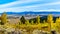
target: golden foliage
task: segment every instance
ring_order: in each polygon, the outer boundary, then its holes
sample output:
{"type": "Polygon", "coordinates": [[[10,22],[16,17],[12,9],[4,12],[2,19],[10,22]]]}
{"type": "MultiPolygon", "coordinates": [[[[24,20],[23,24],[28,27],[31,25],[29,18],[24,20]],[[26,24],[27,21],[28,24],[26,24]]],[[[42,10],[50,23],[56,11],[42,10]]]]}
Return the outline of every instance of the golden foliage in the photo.
{"type": "MultiPolygon", "coordinates": [[[[3,27],[6,29],[12,28],[25,29],[30,32],[31,31],[35,29],[47,31],[53,30],[53,29],[57,31],[58,31],[58,30],[60,27],[60,16],[58,19],[57,17],[55,23],[53,23],[53,16],[49,14],[47,18],[47,22],[44,20],[43,22],[45,23],[40,23],[40,16],[37,16],[36,20],[38,21],[35,23],[34,24],[33,19],[30,24],[29,21],[30,20],[26,20],[24,25],[21,21],[19,23],[15,24],[11,24],[7,22],[7,16],[4,12],[4,14],[2,14],[1,19],[2,23],[4,23],[3,27]],[[37,23],[37,24],[36,25],[36,23],[37,23]]],[[[1,25],[0,26],[2,29],[1,25]]]]}
{"type": "Polygon", "coordinates": [[[1,20],[2,24],[8,23],[7,22],[7,16],[5,12],[1,15],[1,20]]]}

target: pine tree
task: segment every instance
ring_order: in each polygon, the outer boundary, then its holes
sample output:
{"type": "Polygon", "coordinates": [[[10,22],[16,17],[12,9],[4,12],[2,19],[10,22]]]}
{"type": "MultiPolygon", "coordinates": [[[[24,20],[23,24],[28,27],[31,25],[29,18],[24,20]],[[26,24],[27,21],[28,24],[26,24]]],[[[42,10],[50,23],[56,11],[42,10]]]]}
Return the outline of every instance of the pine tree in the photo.
{"type": "Polygon", "coordinates": [[[20,21],[24,24],[25,23],[25,19],[23,15],[20,19],[20,21]]]}

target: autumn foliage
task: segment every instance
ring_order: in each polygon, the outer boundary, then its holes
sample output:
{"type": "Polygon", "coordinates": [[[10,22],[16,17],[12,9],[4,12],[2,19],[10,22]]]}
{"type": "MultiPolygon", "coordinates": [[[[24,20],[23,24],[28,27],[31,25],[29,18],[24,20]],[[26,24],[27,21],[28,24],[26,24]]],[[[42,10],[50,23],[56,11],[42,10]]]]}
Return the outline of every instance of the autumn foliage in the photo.
{"type": "Polygon", "coordinates": [[[35,24],[33,20],[32,19],[30,23],[29,20],[25,19],[23,15],[22,17],[18,23],[16,24],[12,24],[8,22],[7,23],[8,19],[7,21],[7,15],[8,14],[4,13],[1,15],[1,19],[0,26],[1,26],[3,27],[0,27],[1,28],[3,29],[1,30],[7,29],[7,31],[13,31],[10,29],[16,29],[14,30],[19,29],[20,30],[21,29],[25,30],[24,29],[28,32],[26,33],[30,33],[31,34],[32,31],[38,29],[39,30],[51,32],[49,31],[54,30],[59,32],[60,26],[60,16],[58,19],[57,17],[55,22],[54,24],[53,17],[50,13],[49,16],[48,14],[47,21],[44,20],[43,22],[45,23],[41,23],[40,20],[40,16],[37,16],[36,18],[36,22],[35,24]],[[2,24],[3,24],[4,25],[2,25],[2,24]],[[11,30],[8,30],[9,29],[11,30]]]}

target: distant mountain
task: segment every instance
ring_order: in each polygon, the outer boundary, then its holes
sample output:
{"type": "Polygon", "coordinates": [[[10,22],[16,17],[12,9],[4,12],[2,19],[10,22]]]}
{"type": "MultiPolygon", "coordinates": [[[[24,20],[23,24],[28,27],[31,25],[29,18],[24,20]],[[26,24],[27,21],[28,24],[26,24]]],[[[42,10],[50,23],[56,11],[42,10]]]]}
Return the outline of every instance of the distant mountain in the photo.
{"type": "MultiPolygon", "coordinates": [[[[32,14],[30,15],[35,14],[60,14],[60,12],[34,12],[32,11],[28,12],[24,11],[26,12],[7,12],[5,13],[9,15],[12,14],[22,15],[23,13],[23,15],[32,14]]],[[[0,14],[2,14],[1,12],[0,14]]]]}

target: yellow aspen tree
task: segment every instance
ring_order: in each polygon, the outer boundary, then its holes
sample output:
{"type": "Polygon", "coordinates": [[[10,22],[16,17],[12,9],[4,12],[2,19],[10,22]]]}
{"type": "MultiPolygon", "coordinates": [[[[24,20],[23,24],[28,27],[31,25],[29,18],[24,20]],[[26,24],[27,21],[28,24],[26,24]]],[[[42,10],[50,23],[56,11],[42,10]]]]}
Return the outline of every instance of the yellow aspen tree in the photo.
{"type": "Polygon", "coordinates": [[[45,22],[47,21],[43,20],[44,23],[47,23],[45,22]]]}
{"type": "Polygon", "coordinates": [[[31,22],[32,26],[34,23],[32,19],[31,22]]]}
{"type": "Polygon", "coordinates": [[[56,19],[55,23],[58,24],[59,24],[59,18],[56,18],[56,19]]]}
{"type": "Polygon", "coordinates": [[[50,23],[54,22],[53,21],[53,17],[50,13],[47,18],[47,22],[50,23]]]}
{"type": "Polygon", "coordinates": [[[50,13],[47,18],[47,22],[49,23],[49,27],[48,30],[50,31],[52,27],[51,28],[53,21],[53,17],[50,13]]]}
{"type": "Polygon", "coordinates": [[[55,23],[58,25],[60,25],[60,16],[58,19],[57,17],[55,23]]]}
{"type": "Polygon", "coordinates": [[[29,22],[29,20],[26,20],[25,24],[27,25],[31,24],[29,22]]]}
{"type": "Polygon", "coordinates": [[[60,17],[58,18],[56,18],[56,22],[55,23],[57,24],[55,25],[57,29],[56,30],[56,31],[60,31],[60,17]]]}
{"type": "Polygon", "coordinates": [[[1,23],[3,24],[7,23],[7,14],[4,12],[1,16],[1,23]]]}
{"type": "Polygon", "coordinates": [[[38,25],[40,22],[40,16],[37,16],[37,20],[36,18],[38,25]]]}

